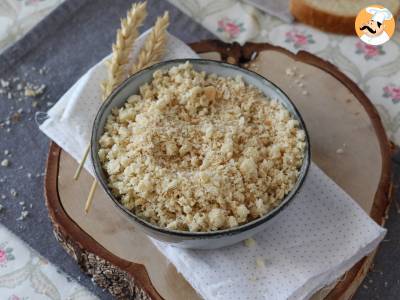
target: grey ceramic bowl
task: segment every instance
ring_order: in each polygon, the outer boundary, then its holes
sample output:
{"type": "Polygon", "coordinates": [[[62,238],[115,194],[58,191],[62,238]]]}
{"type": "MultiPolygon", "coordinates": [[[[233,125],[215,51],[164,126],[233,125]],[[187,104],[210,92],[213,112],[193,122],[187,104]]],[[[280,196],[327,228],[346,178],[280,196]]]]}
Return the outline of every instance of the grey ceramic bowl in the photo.
{"type": "Polygon", "coordinates": [[[287,206],[302,185],[309,168],[310,160],[310,156],[309,137],[304,122],[295,106],[287,96],[278,87],[268,80],[257,74],[248,70],[232,65],[215,61],[200,59],[183,59],[167,61],[152,66],[133,75],[120,85],[109,97],[100,108],[94,122],[91,140],[91,155],[94,168],[98,181],[122,214],[138,228],[148,235],[158,240],[166,242],[178,247],[197,249],[211,249],[218,248],[234,244],[248,238],[261,231],[269,225],[268,221],[275,216],[287,206]],[[300,171],[299,177],[293,189],[283,200],[280,205],[264,216],[248,223],[231,229],[220,230],[211,232],[189,232],[165,229],[152,224],[138,217],[123,206],[119,201],[111,192],[107,185],[107,181],[106,176],[101,166],[98,155],[98,142],[100,137],[103,133],[104,127],[107,117],[111,112],[112,108],[117,107],[121,107],[126,101],[128,97],[138,92],[138,88],[145,83],[151,81],[153,73],[159,69],[167,69],[187,61],[190,62],[196,70],[208,73],[213,73],[227,77],[233,77],[240,75],[245,82],[257,87],[266,95],[279,101],[291,112],[292,116],[300,122],[300,127],[306,132],[306,144],[304,161],[300,171]]]}

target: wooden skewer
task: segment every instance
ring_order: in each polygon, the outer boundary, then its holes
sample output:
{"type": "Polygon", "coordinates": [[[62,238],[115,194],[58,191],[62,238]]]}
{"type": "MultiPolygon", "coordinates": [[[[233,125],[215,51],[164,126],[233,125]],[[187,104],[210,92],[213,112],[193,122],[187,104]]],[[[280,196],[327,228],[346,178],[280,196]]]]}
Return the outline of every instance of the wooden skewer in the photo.
{"type": "Polygon", "coordinates": [[[89,143],[86,148],[84,154],[83,158],[82,158],[78,167],[74,175],[74,180],[78,180],[78,179],[83,168],[84,164],[87,159],[90,149],[91,144],[89,143]]]}
{"type": "Polygon", "coordinates": [[[88,214],[90,208],[94,197],[95,191],[97,186],[97,182],[96,178],[93,182],[90,190],[88,196],[85,206],[85,214],[88,214]]]}

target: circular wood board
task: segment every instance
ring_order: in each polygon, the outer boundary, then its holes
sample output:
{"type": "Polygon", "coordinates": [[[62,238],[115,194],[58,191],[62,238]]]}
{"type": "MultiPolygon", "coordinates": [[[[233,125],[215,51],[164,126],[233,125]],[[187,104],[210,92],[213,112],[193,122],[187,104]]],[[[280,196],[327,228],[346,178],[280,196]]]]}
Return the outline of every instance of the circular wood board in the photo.
{"type": "MultiPolygon", "coordinates": [[[[376,110],[360,89],[334,66],[306,52],[292,53],[282,48],[266,44],[257,44],[249,43],[243,46],[236,44],[225,44],[219,41],[203,41],[190,46],[204,57],[241,64],[259,73],[277,84],[296,104],[304,118],[310,134],[313,161],[354,199],[378,223],[383,225],[390,200],[390,146],[376,110]],[[304,86],[300,87],[295,81],[301,73],[304,86]],[[287,75],[288,67],[296,70],[297,76],[287,75]],[[343,149],[343,153],[337,153],[338,148],[343,149]]],[[[156,248],[148,238],[126,221],[101,189],[97,189],[90,214],[84,215],[84,204],[93,179],[87,172],[83,172],[77,184],[72,178],[78,164],[56,144],[52,143],[49,152],[45,183],[46,202],[56,237],[82,268],[101,287],[107,289],[115,296],[122,299],[200,299],[195,291],[156,248]]],[[[342,280],[323,289],[315,295],[315,299],[350,299],[365,276],[372,261],[374,253],[362,260],[346,273],[342,280]]]]}

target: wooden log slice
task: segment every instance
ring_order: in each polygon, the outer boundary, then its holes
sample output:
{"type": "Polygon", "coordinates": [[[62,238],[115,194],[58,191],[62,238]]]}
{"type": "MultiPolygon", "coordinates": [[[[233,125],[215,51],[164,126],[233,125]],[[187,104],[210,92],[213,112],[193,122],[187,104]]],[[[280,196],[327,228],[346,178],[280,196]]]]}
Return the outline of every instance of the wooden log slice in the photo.
{"type": "MultiPolygon", "coordinates": [[[[390,147],[378,114],[373,105],[357,86],[334,66],[307,52],[292,53],[282,48],[266,44],[247,44],[242,47],[237,44],[228,45],[218,41],[205,41],[192,44],[192,48],[205,57],[235,63],[241,63],[266,77],[281,87],[296,104],[304,118],[310,134],[313,161],[353,198],[378,224],[383,224],[385,213],[389,205],[390,177],[390,147]]],[[[107,289],[116,297],[122,299],[200,299],[195,291],[156,248],[148,238],[126,221],[101,189],[97,189],[92,209],[88,215],[84,214],[84,204],[93,179],[87,172],[83,172],[77,184],[72,178],[77,164],[69,155],[52,142],[49,152],[45,183],[46,201],[56,237],[82,268],[101,287],[107,289]]],[[[315,299],[350,299],[366,274],[373,259],[372,254],[359,262],[348,271],[341,281],[323,289],[315,295],[315,299]]]]}

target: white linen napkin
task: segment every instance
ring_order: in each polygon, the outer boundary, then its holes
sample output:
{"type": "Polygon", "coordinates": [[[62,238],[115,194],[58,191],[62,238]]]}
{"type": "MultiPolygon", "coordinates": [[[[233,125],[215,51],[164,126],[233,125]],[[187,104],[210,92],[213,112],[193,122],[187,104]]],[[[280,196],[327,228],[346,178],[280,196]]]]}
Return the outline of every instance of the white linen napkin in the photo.
{"type": "MultiPolygon", "coordinates": [[[[263,232],[255,236],[255,245],[249,248],[242,243],[224,249],[195,251],[180,249],[152,240],[160,250],[176,267],[204,299],[307,299],[316,291],[331,283],[363,257],[372,251],[384,237],[386,231],[375,223],[349,196],[316,166],[312,164],[307,178],[300,192],[288,207],[270,221],[270,226],[263,232]]],[[[48,117],[40,127],[42,131],[76,159],[80,160],[90,137],[93,119],[101,103],[99,83],[106,77],[106,68],[103,60],[88,71],[48,112],[48,117]]],[[[198,57],[191,49],[178,39],[169,35],[165,59],[182,58],[193,58],[198,57]]],[[[145,34],[140,37],[132,54],[133,58],[144,40],[145,34]]],[[[89,159],[84,167],[93,174],[89,159]]]]}

